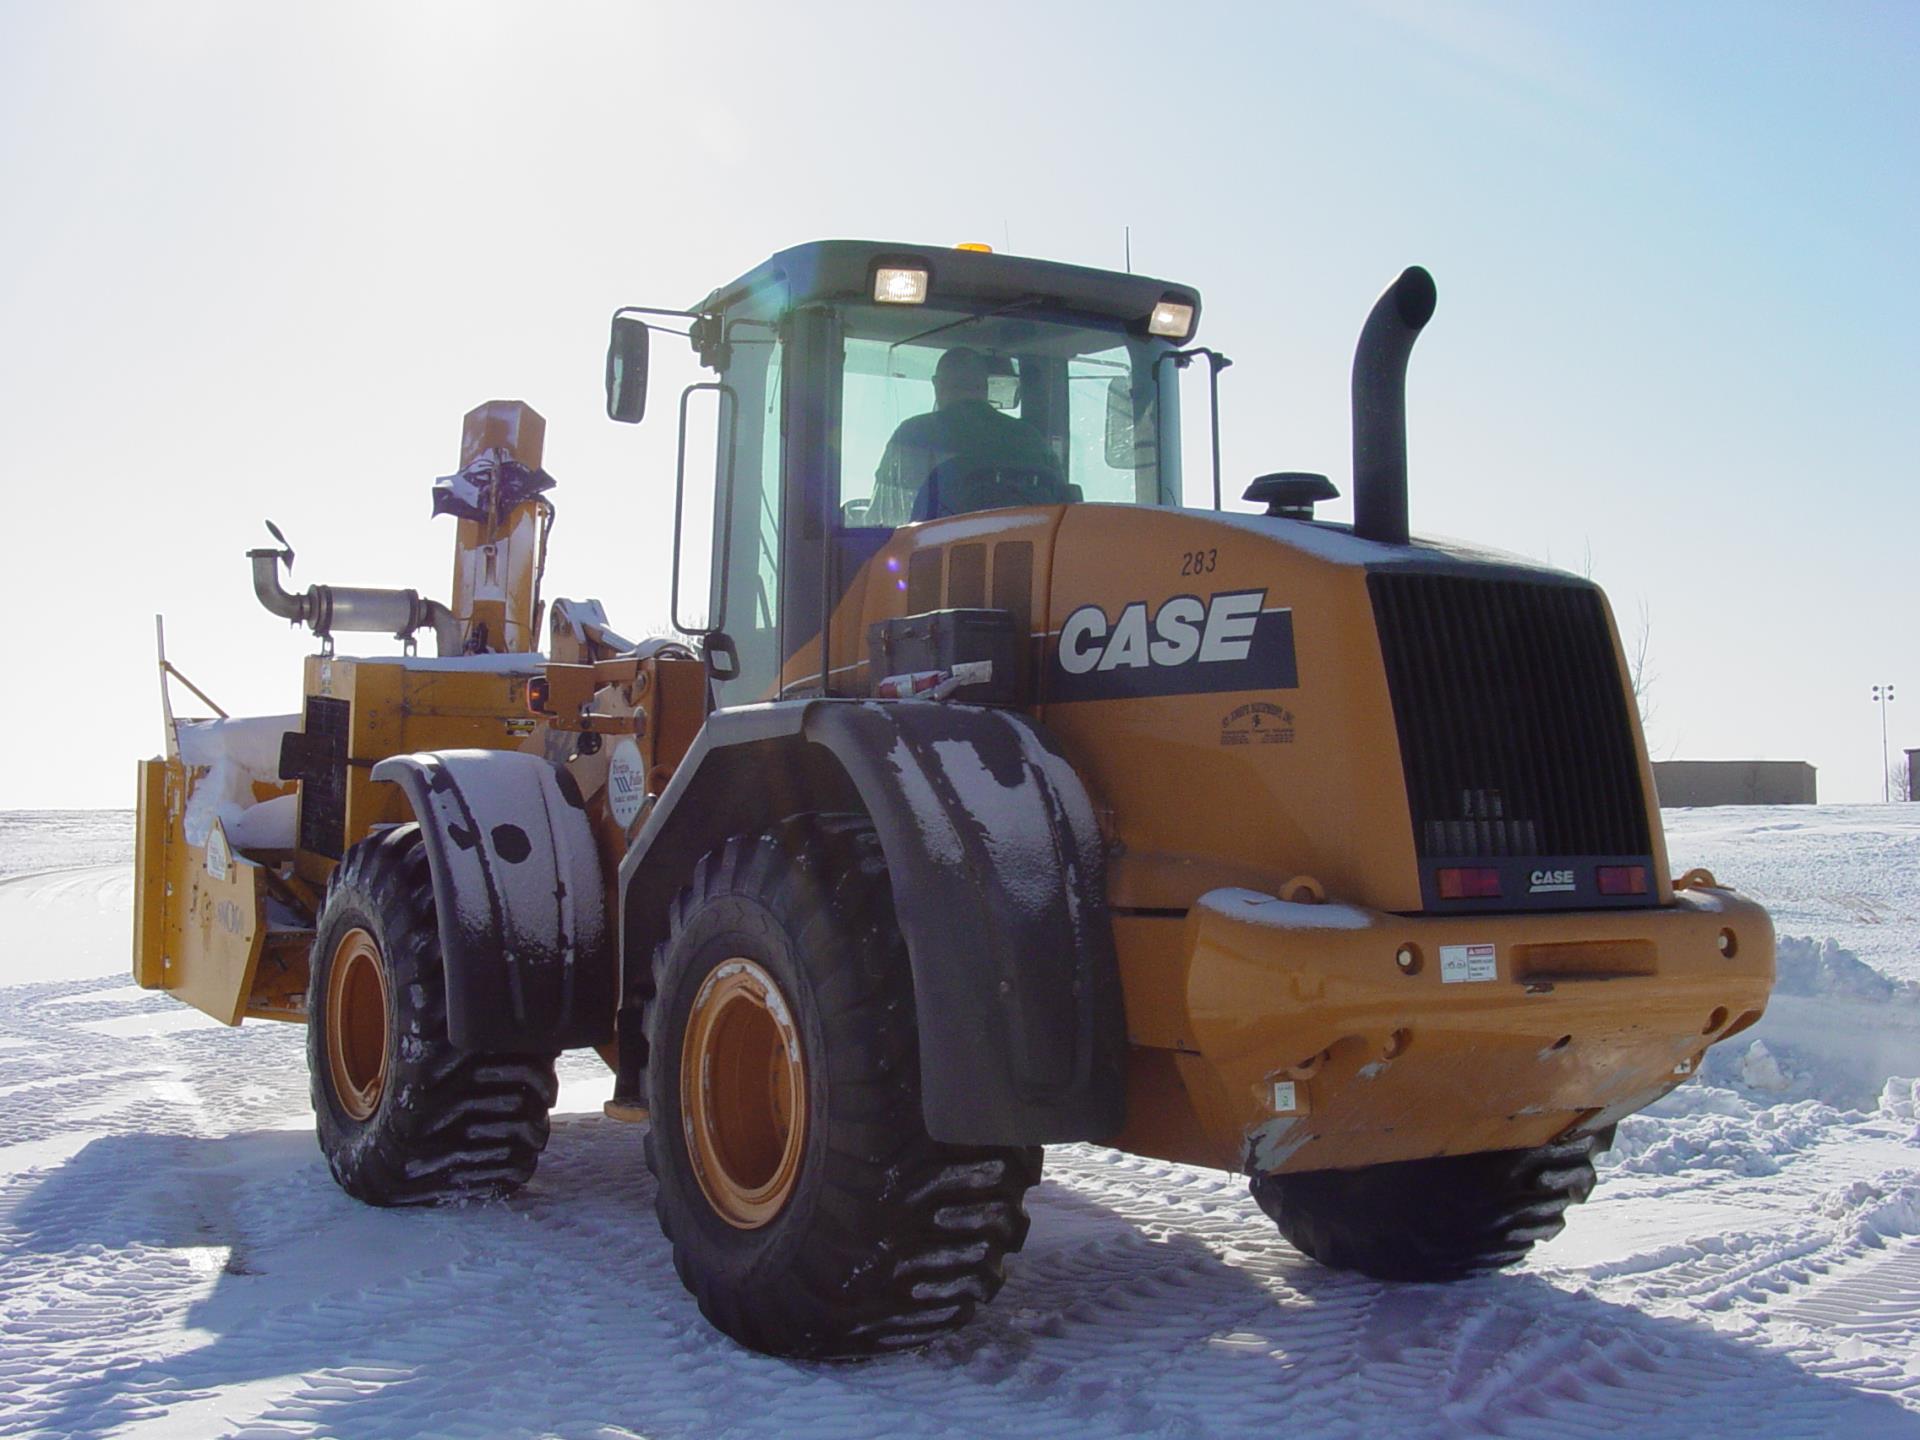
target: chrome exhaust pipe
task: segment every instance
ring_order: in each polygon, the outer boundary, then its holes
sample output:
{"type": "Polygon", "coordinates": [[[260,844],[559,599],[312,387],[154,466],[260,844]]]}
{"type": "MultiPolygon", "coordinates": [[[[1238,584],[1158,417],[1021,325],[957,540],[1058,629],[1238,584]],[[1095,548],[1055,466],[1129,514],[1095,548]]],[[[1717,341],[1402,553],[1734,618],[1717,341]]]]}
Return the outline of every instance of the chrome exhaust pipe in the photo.
{"type": "Polygon", "coordinates": [[[434,632],[437,652],[442,657],[462,655],[465,643],[459,621],[446,606],[412,591],[317,585],[300,594],[287,591],[279,582],[278,567],[283,560],[291,564],[291,550],[257,549],[248,552],[256,598],[272,614],[307,627],[324,640],[330,640],[335,632],[388,633],[409,641],[417,630],[429,628],[434,632]]]}
{"type": "Polygon", "coordinates": [[[255,549],[247,553],[252,566],[254,591],[259,602],[271,613],[298,624],[306,618],[305,596],[287,592],[278,580],[278,565],[288,552],[272,549],[255,549]]]}

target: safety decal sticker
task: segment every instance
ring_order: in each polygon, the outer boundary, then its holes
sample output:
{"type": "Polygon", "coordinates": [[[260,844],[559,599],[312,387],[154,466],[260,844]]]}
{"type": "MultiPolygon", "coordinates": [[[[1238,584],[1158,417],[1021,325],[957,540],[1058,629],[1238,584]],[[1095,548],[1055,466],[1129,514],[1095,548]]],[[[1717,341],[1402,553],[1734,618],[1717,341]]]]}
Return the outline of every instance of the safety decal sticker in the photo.
{"type": "Polygon", "coordinates": [[[609,806],[615,820],[623,829],[629,827],[639,812],[645,798],[645,775],[644,764],[637,745],[630,739],[622,739],[614,749],[610,759],[607,784],[609,806]]]}
{"type": "Polygon", "coordinates": [[[227,881],[231,870],[232,858],[230,845],[221,822],[216,819],[209,832],[205,848],[205,869],[212,878],[219,881],[227,881]]]}
{"type": "Polygon", "coordinates": [[[1220,745],[1291,744],[1295,738],[1293,714],[1285,708],[1266,702],[1250,702],[1233,709],[1221,722],[1220,745]]]}
{"type": "Polygon", "coordinates": [[[1126,602],[1115,616],[1093,603],[1076,608],[1063,621],[1051,659],[1047,700],[1060,702],[1295,688],[1298,682],[1291,609],[1269,607],[1264,588],[1216,593],[1204,599],[1194,594],[1175,595],[1151,607],[1148,601],[1126,602]]]}
{"type": "Polygon", "coordinates": [[[1459,983],[1493,981],[1497,979],[1496,947],[1493,943],[1440,946],[1441,976],[1443,983],[1459,983]]]}

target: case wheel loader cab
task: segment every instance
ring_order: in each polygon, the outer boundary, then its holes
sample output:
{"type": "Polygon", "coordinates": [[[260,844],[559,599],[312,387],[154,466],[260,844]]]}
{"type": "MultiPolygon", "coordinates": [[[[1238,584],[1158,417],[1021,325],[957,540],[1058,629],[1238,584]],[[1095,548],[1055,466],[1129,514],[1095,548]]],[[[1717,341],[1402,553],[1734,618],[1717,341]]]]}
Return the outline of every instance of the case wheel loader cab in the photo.
{"type": "MultiPolygon", "coordinates": [[[[869,693],[864,632],[841,647],[822,619],[845,609],[854,588],[874,584],[876,556],[889,584],[916,609],[943,609],[924,565],[911,575],[890,541],[900,527],[928,518],[1084,501],[1180,504],[1177,348],[1198,315],[1198,296],[1160,281],[967,251],[945,253],[832,241],[783,252],[693,308],[696,348],[718,377],[721,494],[714,505],[713,572],[674,577],[684,594],[706,586],[711,641],[738,654],[738,672],[716,683],[718,704],[732,706],[809,693],[861,697],[869,693]],[[1177,300],[1180,327],[1149,333],[1157,306],[1177,300]]],[[[997,583],[997,595],[1029,621],[1034,584],[1009,566],[997,583]]],[[[617,340],[608,362],[630,388],[646,363],[644,344],[624,363],[617,340]]],[[[984,567],[977,603],[990,601],[984,567]]]]}

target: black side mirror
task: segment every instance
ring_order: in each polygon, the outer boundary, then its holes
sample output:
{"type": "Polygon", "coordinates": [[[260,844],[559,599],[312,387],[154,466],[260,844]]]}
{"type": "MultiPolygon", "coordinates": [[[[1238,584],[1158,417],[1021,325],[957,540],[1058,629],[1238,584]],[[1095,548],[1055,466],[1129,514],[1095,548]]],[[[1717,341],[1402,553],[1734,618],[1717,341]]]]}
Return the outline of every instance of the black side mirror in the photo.
{"type": "Polygon", "coordinates": [[[632,316],[616,315],[612,321],[605,379],[608,417],[624,423],[639,423],[645,414],[650,335],[646,323],[632,316]]]}

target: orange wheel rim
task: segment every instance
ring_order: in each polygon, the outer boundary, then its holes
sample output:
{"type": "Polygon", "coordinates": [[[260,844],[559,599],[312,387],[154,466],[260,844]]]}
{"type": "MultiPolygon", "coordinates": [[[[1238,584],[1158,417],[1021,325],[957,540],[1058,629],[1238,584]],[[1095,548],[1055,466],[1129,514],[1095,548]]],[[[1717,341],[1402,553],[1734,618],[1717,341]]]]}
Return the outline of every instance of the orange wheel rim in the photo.
{"type": "Polygon", "coordinates": [[[807,1122],[805,1058],[788,1003],[769,973],[750,960],[735,958],[723,962],[706,977],[694,999],[685,1032],[680,1069],[682,1123],[696,1178],[714,1211],[735,1228],[756,1229],[772,1220],[790,1198],[799,1172],[807,1122]]]}
{"type": "Polygon", "coordinates": [[[387,1024],[387,974],[376,942],[367,930],[357,927],[348,931],[336,946],[329,971],[325,1025],[327,1058],[333,1090],[343,1108],[354,1120],[365,1121],[375,1112],[384,1091],[388,1067],[387,1024]]]}

